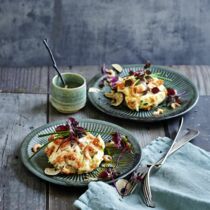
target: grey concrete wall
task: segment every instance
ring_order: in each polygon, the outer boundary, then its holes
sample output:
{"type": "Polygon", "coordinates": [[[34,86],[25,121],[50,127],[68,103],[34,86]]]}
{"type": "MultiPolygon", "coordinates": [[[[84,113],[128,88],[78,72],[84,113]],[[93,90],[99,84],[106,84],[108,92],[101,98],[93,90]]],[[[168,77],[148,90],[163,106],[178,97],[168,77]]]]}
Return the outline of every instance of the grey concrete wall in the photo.
{"type": "Polygon", "coordinates": [[[49,65],[50,61],[47,53],[42,43],[42,39],[47,37],[54,52],[59,65],[79,65],[109,63],[142,63],[146,58],[157,64],[210,64],[210,0],[117,0],[15,0],[0,0],[0,66],[32,66],[49,65]]]}

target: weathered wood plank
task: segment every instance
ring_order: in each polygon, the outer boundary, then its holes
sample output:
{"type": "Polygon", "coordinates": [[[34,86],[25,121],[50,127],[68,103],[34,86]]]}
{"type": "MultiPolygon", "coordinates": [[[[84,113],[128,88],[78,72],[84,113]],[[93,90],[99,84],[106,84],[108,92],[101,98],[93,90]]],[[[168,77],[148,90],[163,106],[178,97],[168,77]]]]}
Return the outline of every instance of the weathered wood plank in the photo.
{"type": "Polygon", "coordinates": [[[0,127],[0,155],[1,159],[0,170],[0,209],[5,210],[15,210],[42,209],[46,209],[46,186],[45,182],[35,176],[25,168],[21,162],[19,154],[20,145],[24,137],[33,129],[46,123],[46,95],[18,94],[0,93],[0,105],[1,103],[0,116],[1,120],[0,127]]]}
{"type": "Polygon", "coordinates": [[[87,190],[87,187],[80,188],[72,187],[55,186],[50,184],[49,193],[49,210],[56,210],[60,209],[65,210],[76,210],[77,208],[73,206],[74,201],[82,194],[87,190]]]}
{"type": "Polygon", "coordinates": [[[0,88],[1,92],[20,93],[47,93],[48,87],[48,67],[36,68],[31,67],[33,68],[0,68],[0,88]]]}
{"type": "MultiPolygon", "coordinates": [[[[194,144],[208,151],[210,151],[210,134],[209,127],[210,111],[209,113],[210,96],[201,96],[197,105],[189,112],[185,115],[184,116],[184,122],[183,129],[188,128],[194,128],[199,130],[200,131],[200,135],[191,142],[194,143],[194,144]]],[[[173,138],[178,126],[178,120],[177,119],[168,121],[168,136],[173,138]]]]}

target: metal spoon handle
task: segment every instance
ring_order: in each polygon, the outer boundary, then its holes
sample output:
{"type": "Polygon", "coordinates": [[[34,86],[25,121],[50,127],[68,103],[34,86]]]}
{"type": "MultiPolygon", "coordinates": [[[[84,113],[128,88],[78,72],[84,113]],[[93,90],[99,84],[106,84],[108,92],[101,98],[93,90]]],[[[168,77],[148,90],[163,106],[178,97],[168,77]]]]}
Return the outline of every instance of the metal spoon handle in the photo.
{"type": "Polygon", "coordinates": [[[43,42],[46,48],[47,49],[51,59],[53,63],[53,66],[56,71],[62,82],[64,87],[66,86],[66,85],[62,76],[57,67],[57,65],[51,50],[48,45],[47,40],[48,39],[44,39],[43,42]]]}

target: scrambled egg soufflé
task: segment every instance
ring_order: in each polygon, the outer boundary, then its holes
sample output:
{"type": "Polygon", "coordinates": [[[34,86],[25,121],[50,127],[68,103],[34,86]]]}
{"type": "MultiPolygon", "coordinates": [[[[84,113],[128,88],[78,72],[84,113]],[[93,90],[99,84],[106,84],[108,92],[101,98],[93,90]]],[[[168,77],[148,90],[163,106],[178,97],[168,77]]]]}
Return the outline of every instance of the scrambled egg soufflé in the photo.
{"type": "Polygon", "coordinates": [[[144,68],[136,71],[129,70],[129,75],[122,77],[118,76],[115,68],[111,69],[107,69],[104,64],[102,68],[102,72],[106,75],[104,80],[102,86],[104,85],[104,81],[108,84],[111,89],[111,92],[105,92],[104,94],[107,98],[111,99],[111,105],[116,107],[123,104],[133,111],[145,110],[148,111],[156,107],[165,101],[168,102],[168,107],[171,107],[173,109],[180,106],[181,102],[176,90],[171,88],[166,88],[164,84],[164,80],[169,78],[163,78],[157,73],[152,73],[149,68],[150,68],[150,64],[145,64],[144,68]]]}

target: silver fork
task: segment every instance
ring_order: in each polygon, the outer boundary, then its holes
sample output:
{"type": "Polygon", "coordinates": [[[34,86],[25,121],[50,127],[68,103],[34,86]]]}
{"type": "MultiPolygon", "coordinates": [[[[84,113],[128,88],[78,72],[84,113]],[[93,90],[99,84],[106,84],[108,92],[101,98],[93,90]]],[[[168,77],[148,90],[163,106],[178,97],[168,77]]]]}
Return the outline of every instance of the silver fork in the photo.
{"type": "Polygon", "coordinates": [[[169,148],[169,149],[166,154],[161,160],[156,163],[155,163],[150,166],[148,171],[145,177],[144,176],[143,185],[143,192],[144,196],[145,204],[150,207],[155,207],[154,202],[152,200],[152,195],[150,185],[150,174],[153,168],[160,168],[165,162],[173,148],[177,141],[177,139],[179,135],[183,125],[184,118],[182,117],[180,121],[179,127],[173,142],[169,148]]]}
{"type": "MultiPolygon", "coordinates": [[[[200,132],[197,130],[191,129],[187,129],[187,133],[176,143],[169,154],[170,155],[177,151],[179,149],[183,146],[188,142],[193,139],[197,136],[198,136],[200,132]]],[[[149,183],[149,174],[148,176],[149,171],[149,169],[151,173],[151,167],[148,168],[148,173],[146,175],[144,179],[143,186],[143,191],[145,199],[145,202],[147,206],[151,207],[155,207],[154,202],[152,200],[152,196],[150,186],[148,183],[149,183]]],[[[163,161],[164,158],[163,158],[156,163],[158,167],[160,165],[161,161],[163,161]]]]}
{"type": "MultiPolygon", "coordinates": [[[[143,180],[149,169],[150,164],[149,166],[141,166],[134,171],[132,176],[128,182],[126,183],[128,183],[122,191],[122,192],[123,193],[119,192],[122,196],[126,196],[132,193],[136,188],[139,183],[139,181],[143,181],[143,180]],[[137,177],[141,178],[139,179],[141,180],[137,180],[137,177]]],[[[190,129],[186,129],[186,131],[180,138],[178,142],[174,145],[172,150],[171,151],[169,155],[173,154],[176,151],[188,142],[194,138],[199,135],[199,131],[198,130],[190,129]]],[[[164,158],[161,158],[157,163],[162,159],[164,158]]]]}

